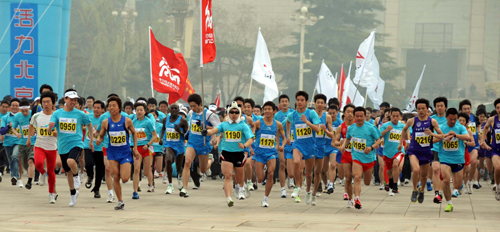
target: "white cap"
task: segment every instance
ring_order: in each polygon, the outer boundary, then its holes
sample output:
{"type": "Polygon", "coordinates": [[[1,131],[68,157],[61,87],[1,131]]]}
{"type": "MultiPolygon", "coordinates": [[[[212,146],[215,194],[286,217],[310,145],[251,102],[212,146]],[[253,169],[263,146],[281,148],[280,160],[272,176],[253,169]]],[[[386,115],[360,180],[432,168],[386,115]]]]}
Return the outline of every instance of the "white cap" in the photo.
{"type": "Polygon", "coordinates": [[[217,110],[217,106],[214,104],[210,104],[212,105],[209,105],[208,109],[212,111],[216,111],[217,110]]]}
{"type": "Polygon", "coordinates": [[[187,118],[187,114],[185,110],[184,109],[180,109],[179,112],[180,113],[184,114],[187,118]]]}
{"type": "Polygon", "coordinates": [[[35,101],[39,101],[40,99],[40,97],[37,97],[33,100],[35,101]]]}
{"type": "Polygon", "coordinates": [[[76,98],[80,98],[79,97],[76,91],[68,91],[70,92],[66,92],[64,95],[64,96],[72,99],[76,98]]]}

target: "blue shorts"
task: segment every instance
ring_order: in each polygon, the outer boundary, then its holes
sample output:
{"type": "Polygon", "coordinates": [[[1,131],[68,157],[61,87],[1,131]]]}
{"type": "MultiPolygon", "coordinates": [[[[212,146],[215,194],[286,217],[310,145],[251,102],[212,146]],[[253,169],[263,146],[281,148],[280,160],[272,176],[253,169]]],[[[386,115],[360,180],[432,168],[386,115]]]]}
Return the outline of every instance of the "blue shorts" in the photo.
{"type": "Polygon", "coordinates": [[[433,160],[433,154],[431,150],[425,151],[427,150],[413,150],[410,148],[407,153],[409,155],[415,155],[419,161],[419,164],[420,166],[425,165],[429,163],[433,160]]]}
{"type": "MultiPolygon", "coordinates": [[[[172,149],[175,155],[176,158],[178,156],[185,153],[184,147],[180,148],[178,147],[174,147],[166,146],[165,149],[169,148],[172,149]]],[[[166,155],[166,152],[165,153],[166,155]]]]}
{"type": "Polygon", "coordinates": [[[267,161],[278,158],[278,153],[268,152],[266,153],[255,153],[255,154],[252,158],[252,160],[256,160],[254,161],[262,163],[266,164],[267,162],[267,161]]]}
{"type": "Polygon", "coordinates": [[[464,164],[454,164],[444,163],[442,162],[440,163],[451,167],[451,171],[454,173],[461,171],[464,167],[464,164]]]}
{"type": "Polygon", "coordinates": [[[286,148],[284,152],[285,159],[292,159],[293,161],[293,149],[287,150],[286,148]]]}
{"type": "Polygon", "coordinates": [[[299,151],[302,155],[302,159],[304,160],[311,159],[315,158],[316,148],[316,144],[302,145],[295,143],[293,145],[293,149],[295,149],[299,151]]]}
{"type": "Polygon", "coordinates": [[[469,153],[470,153],[474,150],[478,150],[478,147],[467,147],[469,153]]]}
{"type": "Polygon", "coordinates": [[[187,148],[188,147],[190,147],[194,149],[197,156],[198,155],[208,155],[212,149],[213,148],[209,145],[205,146],[200,146],[202,147],[198,146],[196,147],[192,145],[188,142],[187,148]]]}
{"type": "MultiPolygon", "coordinates": [[[[500,150],[498,149],[496,149],[492,148],[489,152],[489,158],[493,158],[493,156],[500,156],[500,150]]],[[[488,158],[488,153],[487,156],[488,158]]]]}
{"type": "Polygon", "coordinates": [[[337,151],[336,156],[336,162],[340,164],[343,163],[341,161],[342,155],[340,151],[337,151]]]}
{"type": "Polygon", "coordinates": [[[324,157],[330,157],[331,154],[337,154],[338,151],[339,150],[329,145],[326,145],[325,143],[325,153],[324,157]]]}
{"type": "Polygon", "coordinates": [[[486,151],[488,150],[480,148],[478,151],[478,156],[479,158],[483,158],[486,157],[486,151]]]}
{"type": "Polygon", "coordinates": [[[107,159],[116,161],[121,165],[126,163],[130,163],[133,164],[134,162],[132,156],[132,152],[134,152],[130,150],[128,151],[115,151],[108,149],[107,150],[107,159]]]}
{"type": "Polygon", "coordinates": [[[318,145],[316,146],[317,148],[315,156],[316,159],[323,159],[325,156],[325,146],[323,145],[318,145]]]}

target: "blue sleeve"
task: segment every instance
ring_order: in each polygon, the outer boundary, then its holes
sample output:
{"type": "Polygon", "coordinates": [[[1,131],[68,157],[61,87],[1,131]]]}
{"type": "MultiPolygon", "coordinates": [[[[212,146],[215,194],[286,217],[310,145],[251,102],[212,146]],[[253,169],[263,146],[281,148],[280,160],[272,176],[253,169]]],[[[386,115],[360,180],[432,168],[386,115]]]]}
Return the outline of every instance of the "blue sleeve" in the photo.
{"type": "Polygon", "coordinates": [[[89,116],[89,114],[85,114],[82,110],[82,124],[87,125],[90,123],[91,123],[89,116]]]}
{"type": "Polygon", "coordinates": [[[274,119],[277,120],[278,120],[278,114],[277,112],[274,116],[274,119]]]}
{"type": "Polygon", "coordinates": [[[293,124],[294,123],[293,120],[293,113],[291,113],[287,115],[287,120],[291,123],[293,124]]]}
{"type": "Polygon", "coordinates": [[[0,134],[3,135],[7,134],[10,128],[9,128],[7,123],[6,122],[7,117],[5,116],[1,118],[1,125],[0,134]]]}
{"type": "Polygon", "coordinates": [[[465,126],[461,126],[460,135],[468,134],[467,128],[465,126]]]}
{"type": "Polygon", "coordinates": [[[59,113],[57,112],[60,112],[56,110],[52,115],[50,119],[50,122],[52,122],[56,124],[57,127],[58,118],[59,119],[58,115],[59,113]]]}
{"type": "Polygon", "coordinates": [[[96,130],[99,130],[97,131],[101,130],[101,126],[103,121],[104,121],[104,115],[101,115],[99,119],[98,124],[96,130]]]}
{"type": "Polygon", "coordinates": [[[388,126],[388,124],[386,123],[384,123],[379,130],[379,133],[382,133],[388,126]]]}
{"type": "Polygon", "coordinates": [[[225,123],[220,123],[217,127],[217,128],[219,132],[219,133],[223,133],[224,131],[224,129],[223,124],[225,123]]]}
{"type": "Polygon", "coordinates": [[[19,117],[16,115],[22,115],[22,112],[21,114],[17,114],[13,117],[12,124],[12,128],[17,128],[19,124],[18,119],[19,117]]]}
{"type": "Polygon", "coordinates": [[[381,133],[380,132],[376,127],[371,127],[373,128],[372,131],[372,135],[374,138],[374,140],[376,140],[380,138],[381,137],[381,133]]]}
{"type": "Polygon", "coordinates": [[[251,130],[250,127],[246,126],[244,126],[243,133],[245,134],[245,138],[248,140],[249,139],[254,138],[254,135],[251,130]]]}
{"type": "Polygon", "coordinates": [[[146,126],[148,130],[152,131],[150,132],[156,131],[155,126],[151,121],[149,122],[148,122],[146,126]]]}
{"type": "Polygon", "coordinates": [[[321,123],[321,121],[317,113],[315,112],[317,111],[311,110],[310,112],[310,116],[312,120],[312,123],[315,125],[317,125],[321,123]]]}

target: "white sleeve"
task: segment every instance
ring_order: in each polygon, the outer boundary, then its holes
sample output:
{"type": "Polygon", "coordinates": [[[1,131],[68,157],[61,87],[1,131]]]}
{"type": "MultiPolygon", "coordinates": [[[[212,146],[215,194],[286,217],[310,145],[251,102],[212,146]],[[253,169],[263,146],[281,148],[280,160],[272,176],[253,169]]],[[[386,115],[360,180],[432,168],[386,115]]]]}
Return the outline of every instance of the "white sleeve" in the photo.
{"type": "Polygon", "coordinates": [[[217,115],[210,111],[206,111],[208,112],[206,115],[206,120],[211,123],[213,127],[217,127],[220,123],[219,117],[217,115]]]}

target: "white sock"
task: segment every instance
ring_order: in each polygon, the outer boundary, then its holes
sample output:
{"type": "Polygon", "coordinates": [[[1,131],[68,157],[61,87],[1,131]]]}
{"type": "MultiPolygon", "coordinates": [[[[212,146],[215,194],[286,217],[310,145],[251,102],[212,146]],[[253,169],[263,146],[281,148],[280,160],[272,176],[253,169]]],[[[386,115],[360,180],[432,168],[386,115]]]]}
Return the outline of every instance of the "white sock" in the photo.
{"type": "Polygon", "coordinates": [[[429,178],[427,178],[427,182],[431,182],[431,179],[429,178]]]}
{"type": "Polygon", "coordinates": [[[472,182],[469,181],[467,181],[467,185],[468,185],[472,182]]]}
{"type": "Polygon", "coordinates": [[[281,190],[285,190],[285,187],[282,187],[281,190]]]}
{"type": "Polygon", "coordinates": [[[266,196],[264,196],[263,200],[267,200],[269,198],[266,196]]]}
{"type": "Polygon", "coordinates": [[[113,190],[108,190],[108,191],[110,195],[114,195],[113,190]]]}
{"type": "Polygon", "coordinates": [[[447,203],[452,205],[452,201],[450,200],[451,201],[447,201],[447,203]]]}
{"type": "Polygon", "coordinates": [[[359,196],[355,196],[355,200],[359,200],[361,198],[359,196]]]}
{"type": "Polygon", "coordinates": [[[330,180],[327,180],[327,185],[329,185],[331,183],[330,180]]]}
{"type": "Polygon", "coordinates": [[[479,182],[477,181],[475,181],[474,184],[479,185],[479,182]]]}

